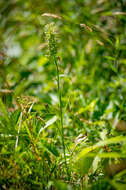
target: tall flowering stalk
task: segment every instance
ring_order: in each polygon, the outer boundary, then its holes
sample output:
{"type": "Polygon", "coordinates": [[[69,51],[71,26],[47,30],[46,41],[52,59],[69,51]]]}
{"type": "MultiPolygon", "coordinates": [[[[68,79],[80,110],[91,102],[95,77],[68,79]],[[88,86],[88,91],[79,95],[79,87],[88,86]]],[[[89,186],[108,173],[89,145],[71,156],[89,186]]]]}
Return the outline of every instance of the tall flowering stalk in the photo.
{"type": "Polygon", "coordinates": [[[57,85],[58,90],[59,102],[59,106],[60,110],[59,112],[60,118],[61,132],[62,144],[64,157],[66,170],[68,177],[69,179],[69,174],[66,158],[66,153],[65,144],[64,135],[63,118],[63,113],[62,108],[63,110],[62,103],[62,97],[60,85],[60,76],[59,76],[60,74],[58,64],[57,52],[57,48],[56,31],[56,26],[55,28],[54,23],[49,23],[51,24],[46,25],[45,31],[46,35],[46,39],[48,44],[49,55],[51,59],[51,61],[55,64],[56,68],[57,85]]]}

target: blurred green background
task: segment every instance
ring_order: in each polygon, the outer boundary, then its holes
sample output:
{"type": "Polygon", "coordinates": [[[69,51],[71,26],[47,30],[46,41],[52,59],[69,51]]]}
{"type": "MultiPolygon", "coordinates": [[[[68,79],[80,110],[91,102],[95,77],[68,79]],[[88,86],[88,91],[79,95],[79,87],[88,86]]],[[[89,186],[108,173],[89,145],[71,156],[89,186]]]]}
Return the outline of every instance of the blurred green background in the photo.
{"type": "MultiPolygon", "coordinates": [[[[80,135],[86,135],[88,140],[86,145],[82,144],[77,150],[78,153],[84,146],[88,146],[110,137],[114,137],[120,135],[125,135],[125,131],[121,132],[117,132],[112,126],[111,121],[126,120],[126,27],[126,0],[40,0],[0,0],[0,93],[1,101],[0,105],[1,109],[0,115],[1,151],[2,149],[1,167],[6,173],[0,173],[2,177],[0,183],[4,185],[7,178],[8,184],[12,184],[12,188],[20,189],[22,185],[26,183],[23,187],[25,189],[31,189],[30,184],[34,183],[34,188],[51,189],[54,179],[60,179],[64,180],[64,170],[60,173],[54,169],[62,167],[60,153],[62,154],[61,141],[57,128],[58,122],[55,123],[55,116],[59,114],[58,101],[58,97],[56,79],[56,70],[55,65],[50,62],[45,34],[45,26],[53,22],[57,32],[56,36],[57,50],[57,55],[59,62],[60,77],[62,93],[65,143],[67,147],[67,153],[73,179],[73,188],[83,189],[82,181],[84,180],[82,172],[76,174],[72,170],[73,165],[70,159],[76,152],[70,154],[76,144],[75,139],[80,135]],[[28,120],[32,126],[31,132],[35,139],[41,127],[41,119],[37,120],[37,117],[42,117],[45,123],[51,119],[52,128],[44,133],[42,137],[36,146],[43,149],[45,160],[48,160],[48,164],[42,174],[39,171],[45,163],[41,162],[36,168],[36,159],[32,157],[31,152],[32,143],[26,131],[22,129],[20,140],[18,153],[13,153],[13,148],[15,143],[17,132],[17,127],[22,109],[24,112],[24,121],[28,120]],[[31,115],[31,119],[25,112],[34,103],[31,115]],[[24,160],[21,155],[26,153],[28,149],[27,155],[30,165],[24,160]],[[1,135],[14,135],[11,141],[1,135]],[[13,161],[14,159],[19,168],[16,171],[13,161]],[[12,181],[11,170],[14,172],[13,177],[16,180],[12,181]],[[20,161],[17,159],[17,155],[21,156],[20,161]],[[56,157],[52,162],[52,154],[56,157]],[[7,163],[2,162],[7,159],[7,163]],[[50,177],[51,173],[56,173],[50,177]],[[22,175],[19,174],[22,169],[22,175]],[[48,175],[45,174],[48,169],[48,175]],[[21,168],[24,164],[24,169],[21,168]],[[43,181],[41,181],[43,175],[43,181]],[[18,186],[18,180],[20,185],[18,186]]],[[[104,162],[100,162],[101,164],[96,166],[98,173],[92,173],[89,180],[89,186],[94,189],[111,189],[109,179],[106,183],[106,177],[102,185],[100,173],[104,162]],[[97,183],[92,187],[92,182],[98,182],[97,183]]],[[[126,148],[125,143],[123,146],[111,147],[113,150],[122,151],[118,154],[125,153],[126,148]]],[[[87,167],[83,173],[88,173],[90,165],[90,160],[85,160],[87,167]]],[[[56,182],[55,187],[59,189],[63,182],[56,182]]],[[[113,182],[115,189],[125,188],[118,185],[113,182]]],[[[70,189],[70,187],[64,184],[64,189],[70,189]]]]}

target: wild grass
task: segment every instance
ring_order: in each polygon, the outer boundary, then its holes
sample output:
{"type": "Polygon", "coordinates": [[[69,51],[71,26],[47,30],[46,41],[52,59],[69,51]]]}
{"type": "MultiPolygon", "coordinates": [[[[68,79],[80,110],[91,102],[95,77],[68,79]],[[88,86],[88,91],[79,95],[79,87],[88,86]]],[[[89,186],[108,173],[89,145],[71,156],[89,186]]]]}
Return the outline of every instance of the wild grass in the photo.
{"type": "Polygon", "coordinates": [[[67,164],[66,154],[66,150],[64,137],[64,133],[63,118],[63,113],[62,109],[63,111],[62,100],[62,95],[60,81],[60,74],[58,64],[59,60],[57,56],[57,46],[56,35],[56,31],[54,23],[52,23],[46,26],[46,39],[48,43],[49,53],[49,54],[52,64],[55,64],[56,68],[57,87],[59,100],[59,107],[60,123],[60,131],[62,142],[63,151],[65,164],[67,174],[68,178],[69,181],[70,177],[70,176],[67,164]]]}
{"type": "Polygon", "coordinates": [[[86,0],[68,1],[57,1],[37,0],[25,1],[21,0],[4,2],[6,1],[0,0],[0,111],[0,190],[18,189],[29,190],[35,189],[46,190],[107,190],[125,190],[126,186],[126,94],[126,59],[125,55],[126,43],[126,26],[125,5],[124,1],[107,1],[103,0],[93,1],[86,0]]]}

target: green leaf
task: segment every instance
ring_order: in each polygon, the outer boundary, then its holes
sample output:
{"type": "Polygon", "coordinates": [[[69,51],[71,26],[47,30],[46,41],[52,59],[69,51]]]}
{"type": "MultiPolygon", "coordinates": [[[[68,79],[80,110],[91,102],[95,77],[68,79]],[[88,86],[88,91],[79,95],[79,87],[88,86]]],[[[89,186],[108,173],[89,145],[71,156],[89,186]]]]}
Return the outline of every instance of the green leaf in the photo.
{"type": "Polygon", "coordinates": [[[76,162],[75,166],[78,172],[82,175],[84,175],[88,173],[90,168],[91,168],[92,162],[93,162],[93,158],[92,157],[88,157],[84,156],[86,157],[81,157],[79,160],[79,162],[76,162]]]}
{"type": "Polygon", "coordinates": [[[104,152],[102,153],[89,153],[85,156],[88,157],[93,157],[98,156],[100,158],[126,158],[126,154],[123,154],[119,152],[104,152]]]}
{"type": "Polygon", "coordinates": [[[44,146],[48,152],[52,154],[53,156],[58,157],[59,156],[59,152],[57,150],[55,146],[51,145],[46,143],[46,145],[44,142],[44,146]]]}
{"type": "Polygon", "coordinates": [[[90,104],[83,108],[80,108],[78,112],[78,114],[81,114],[87,111],[92,112],[90,111],[94,111],[96,103],[97,103],[98,99],[97,98],[90,103],[90,104]]]}
{"type": "Polygon", "coordinates": [[[8,113],[4,104],[1,98],[0,99],[0,109],[2,112],[7,122],[9,122],[9,120],[8,113]]]}
{"type": "Polygon", "coordinates": [[[76,160],[77,161],[81,159],[81,158],[85,156],[90,152],[96,149],[106,145],[120,143],[121,142],[125,142],[126,141],[126,137],[124,136],[116,136],[118,137],[113,137],[109,139],[101,141],[94,145],[86,148],[79,153],[79,155],[77,155],[76,160]]]}
{"type": "Polygon", "coordinates": [[[65,183],[61,181],[55,181],[55,187],[59,190],[72,190],[72,187],[68,184],[65,183]]]}
{"type": "Polygon", "coordinates": [[[53,117],[49,120],[46,122],[45,126],[40,129],[38,135],[39,136],[42,131],[51,125],[56,122],[57,118],[55,115],[54,117],[53,117]]]}

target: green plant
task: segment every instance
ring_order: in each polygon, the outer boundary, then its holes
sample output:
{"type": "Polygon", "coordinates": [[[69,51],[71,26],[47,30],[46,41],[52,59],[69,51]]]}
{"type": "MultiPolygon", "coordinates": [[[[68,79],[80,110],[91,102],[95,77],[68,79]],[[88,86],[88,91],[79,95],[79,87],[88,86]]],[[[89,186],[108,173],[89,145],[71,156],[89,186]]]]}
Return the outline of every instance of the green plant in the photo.
{"type": "Polygon", "coordinates": [[[51,62],[54,64],[55,64],[56,68],[57,85],[59,100],[59,108],[60,124],[60,131],[62,140],[62,144],[64,157],[66,170],[68,178],[69,181],[70,177],[70,176],[67,163],[66,157],[66,153],[65,142],[64,135],[63,118],[63,113],[62,96],[60,82],[60,74],[58,65],[59,59],[57,56],[57,49],[56,32],[56,28],[54,24],[55,23],[51,23],[47,25],[46,26],[46,30],[45,35],[46,33],[46,39],[48,43],[49,54],[51,62]]]}
{"type": "Polygon", "coordinates": [[[95,190],[106,190],[115,189],[124,190],[126,185],[126,94],[126,58],[125,54],[126,46],[126,9],[125,0],[115,1],[117,0],[69,0],[71,1],[33,0],[28,1],[22,0],[10,1],[0,0],[0,189],[4,190],[9,189],[25,189],[30,190],[34,189],[55,190],[69,190],[73,189],[78,190],[88,189],[95,190]]]}

